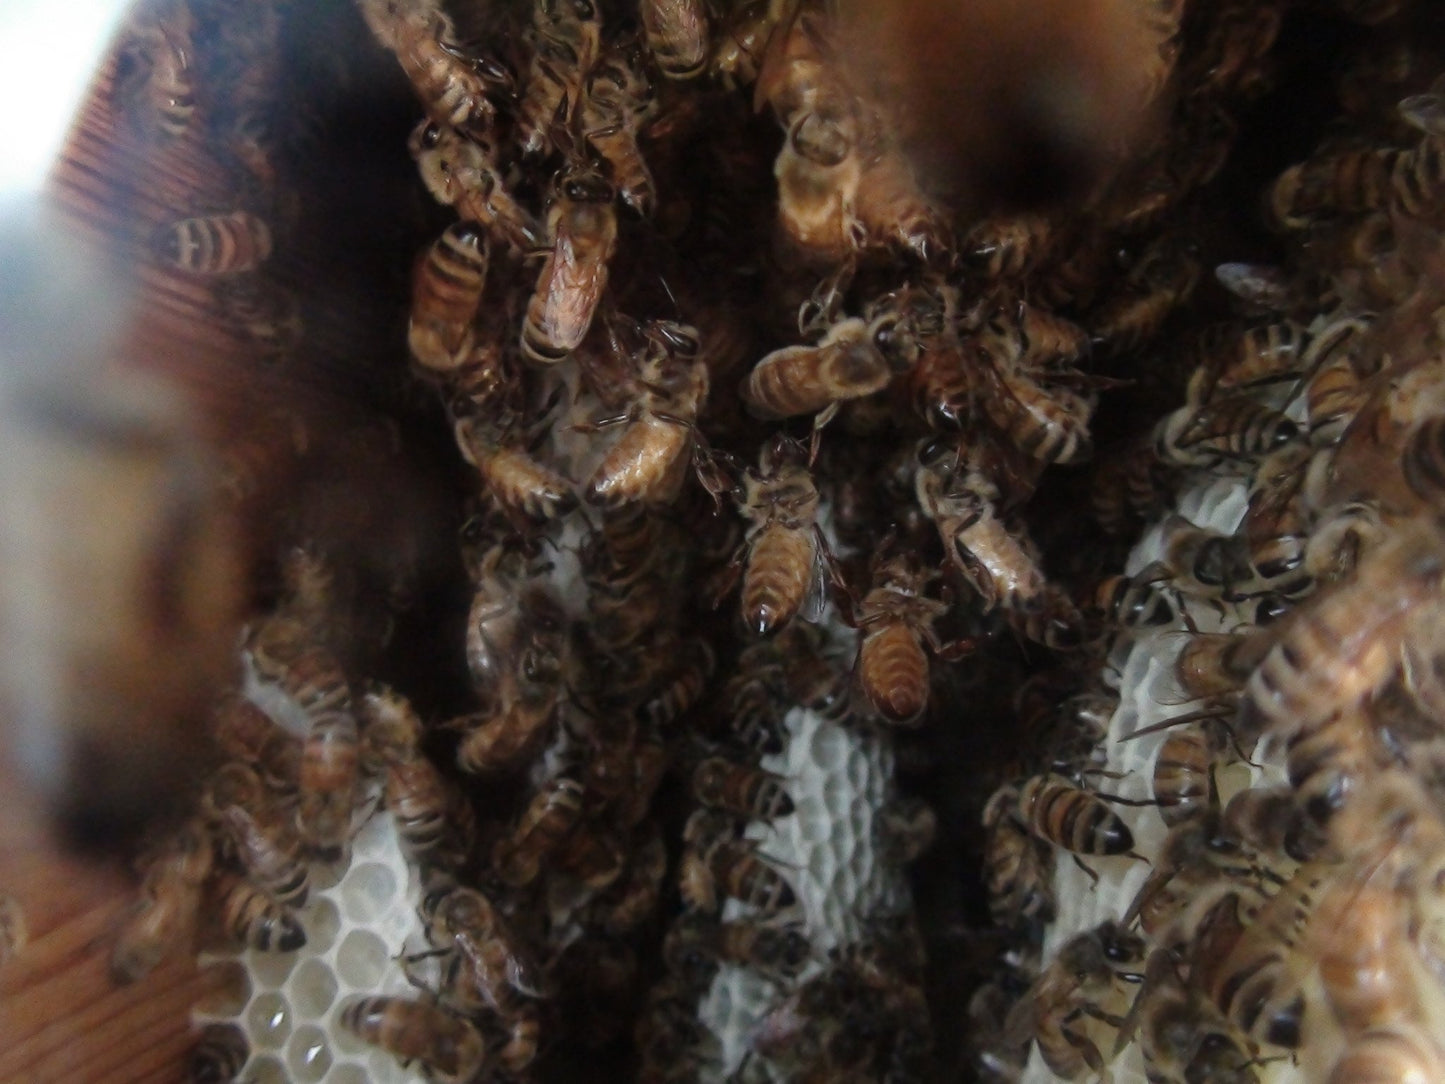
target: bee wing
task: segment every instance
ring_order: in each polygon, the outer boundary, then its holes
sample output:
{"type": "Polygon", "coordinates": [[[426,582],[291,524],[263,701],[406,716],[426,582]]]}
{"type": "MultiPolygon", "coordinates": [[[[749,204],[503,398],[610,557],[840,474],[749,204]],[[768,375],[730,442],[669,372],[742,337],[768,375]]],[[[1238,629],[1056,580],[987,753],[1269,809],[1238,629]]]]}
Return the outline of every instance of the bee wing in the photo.
{"type": "Polygon", "coordinates": [[[607,260],[583,258],[567,234],[563,233],[557,238],[554,253],[554,271],[548,286],[548,291],[541,329],[550,341],[570,349],[580,344],[589,327],[608,278],[607,260]]]}

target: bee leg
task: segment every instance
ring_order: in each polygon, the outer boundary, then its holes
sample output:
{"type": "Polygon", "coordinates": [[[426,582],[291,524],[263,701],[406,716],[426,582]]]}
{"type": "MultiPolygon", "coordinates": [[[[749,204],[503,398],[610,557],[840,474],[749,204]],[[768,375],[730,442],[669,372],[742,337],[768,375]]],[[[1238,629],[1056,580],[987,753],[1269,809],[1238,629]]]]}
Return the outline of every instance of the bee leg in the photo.
{"type": "Polygon", "coordinates": [[[577,432],[597,432],[607,428],[634,420],[631,413],[611,416],[591,422],[578,422],[568,426],[569,430],[577,432]]]}
{"type": "Polygon", "coordinates": [[[1071,859],[1076,866],[1090,878],[1092,885],[1096,887],[1100,876],[1094,871],[1077,855],[1071,853],[1071,859]]]}

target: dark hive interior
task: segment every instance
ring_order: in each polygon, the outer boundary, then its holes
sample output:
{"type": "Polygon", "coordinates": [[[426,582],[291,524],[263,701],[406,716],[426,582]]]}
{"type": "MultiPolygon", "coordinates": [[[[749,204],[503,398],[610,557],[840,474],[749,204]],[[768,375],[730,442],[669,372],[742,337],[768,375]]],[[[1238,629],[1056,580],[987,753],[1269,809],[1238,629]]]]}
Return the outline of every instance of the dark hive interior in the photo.
{"type": "Polygon", "coordinates": [[[1141,1079],[1186,1082],[1445,1079],[1441,757],[1445,375],[1438,359],[1445,290],[1445,28],[1432,5],[1401,0],[1185,0],[852,7],[798,0],[258,3],[159,0],[130,14],[52,182],[63,217],[134,282],[135,308],[104,359],[183,389],[183,412],[118,410],[103,380],[22,399],[48,439],[86,449],[106,486],[137,462],[150,547],[105,552],[137,584],[99,624],[129,651],[96,697],[56,710],[73,776],[49,801],[72,846],[138,852],[139,900],[115,934],[114,979],[134,982],[191,940],[281,956],[316,938],[316,907],[374,818],[395,818],[416,918],[381,987],[314,1008],[325,1064],[208,1013],[191,1079],[356,1079],[368,1051],[448,1079],[832,1080],[1141,1079]]]}

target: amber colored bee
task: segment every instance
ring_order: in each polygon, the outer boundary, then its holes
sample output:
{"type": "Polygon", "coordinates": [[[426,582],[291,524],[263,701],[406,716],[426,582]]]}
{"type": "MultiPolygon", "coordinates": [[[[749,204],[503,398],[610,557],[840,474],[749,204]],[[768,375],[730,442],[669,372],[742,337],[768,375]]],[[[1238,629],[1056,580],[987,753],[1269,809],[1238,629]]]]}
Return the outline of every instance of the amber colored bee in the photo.
{"type": "Polygon", "coordinates": [[[517,826],[510,836],[499,841],[493,853],[493,863],[498,874],[508,885],[521,886],[531,883],[540,873],[541,865],[581,823],[586,807],[586,794],[582,783],[574,777],[561,774],[540,788],[523,813],[517,826]]]}
{"type": "Polygon", "coordinates": [[[1007,786],[997,791],[985,808],[983,819],[987,832],[983,862],[990,912],[1002,927],[1025,923],[1045,924],[1053,920],[1056,910],[1052,878],[1052,853],[1046,844],[1027,831],[1011,812],[1017,801],[1016,789],[1007,786]]]}
{"type": "Polygon", "coordinates": [[[815,425],[826,425],[842,402],[874,394],[887,386],[895,374],[906,369],[916,355],[915,345],[899,314],[885,311],[869,320],[853,317],[836,321],[817,345],[784,347],[763,357],[743,384],[742,398],[759,418],[779,418],[819,412],[815,425]]]}
{"type": "Polygon", "coordinates": [[[223,1023],[211,1023],[202,1028],[195,1044],[187,1055],[186,1081],[190,1084],[228,1084],[239,1079],[251,1052],[250,1044],[241,1028],[235,1024],[223,1023]]]}
{"type": "Polygon", "coordinates": [[[745,85],[753,82],[758,76],[767,46],[775,28],[784,17],[792,17],[787,5],[770,0],[744,0],[733,5],[731,16],[717,36],[710,63],[711,70],[731,85],[745,85]]]}
{"type": "Polygon", "coordinates": [[[440,1081],[457,1084],[474,1079],[486,1061],[486,1046],[472,1023],[434,1003],[383,996],[371,996],[351,1000],[344,1005],[338,1018],[341,1025],[368,1043],[387,1051],[403,1063],[420,1062],[440,1081]]]}
{"type": "Polygon", "coordinates": [[[526,252],[535,247],[540,232],[531,215],[509,192],[495,158],[495,149],[474,135],[424,120],[412,132],[408,146],[428,190],[438,202],[455,207],[463,219],[480,224],[499,237],[515,252],[526,252]]]}
{"type": "Polygon", "coordinates": [[[769,914],[788,908],[796,901],[795,891],[783,876],[756,853],[755,846],[736,838],[730,818],[714,811],[699,810],[690,818],[683,837],[688,846],[680,870],[680,888],[685,904],[691,909],[716,912],[723,896],[736,899],[769,914]]]}
{"type": "Polygon", "coordinates": [[[1096,1040],[1099,1024],[1110,1020],[1109,1008],[1117,1002],[1119,982],[1126,977],[1138,978],[1137,968],[1145,961],[1145,941],[1111,921],[1077,935],[1064,944],[1007,1018],[1004,1028],[1011,1038],[1033,1038],[1046,1065],[1062,1079],[1079,1079],[1089,1072],[1105,1074],[1105,1063],[1096,1040]]]}
{"type": "Polygon", "coordinates": [[[1214,399],[1202,405],[1186,405],[1163,420],[1157,432],[1156,452],[1161,462],[1176,466],[1213,466],[1221,462],[1257,459],[1294,440],[1298,433],[1297,425],[1284,414],[1269,407],[1248,393],[1214,399]]]}
{"type": "Polygon", "coordinates": [[[565,839],[551,857],[556,869],[575,879],[589,895],[604,891],[617,881],[626,866],[628,858],[621,839],[613,829],[595,821],[582,825],[565,839]]]}
{"type": "Polygon", "coordinates": [[[948,249],[950,240],[943,213],[922,186],[907,156],[901,147],[891,144],[876,150],[864,164],[858,176],[852,207],[868,243],[911,253],[923,262],[948,249]]]}
{"type": "Polygon", "coordinates": [[[526,155],[535,155],[554,143],[551,130],[558,121],[574,115],[587,77],[598,57],[601,37],[601,13],[593,0],[537,0],[534,4],[533,56],[530,63],[518,117],[522,151],[526,155]]]}
{"type": "Polygon", "coordinates": [[[1095,342],[1111,352],[1120,353],[1131,351],[1155,337],[1167,318],[1191,297],[1201,277],[1198,258],[1180,246],[1161,242],[1146,252],[1128,274],[1123,292],[1099,307],[1089,324],[1095,342]]]}
{"type": "Polygon", "coordinates": [[[430,941],[445,953],[446,971],[442,986],[445,996],[459,1008],[470,1012],[484,1006],[510,1018],[519,1007],[518,995],[532,999],[543,994],[540,972],[525,946],[484,894],[472,888],[441,884],[425,895],[420,909],[430,941]]]}
{"type": "Polygon", "coordinates": [[[244,336],[250,346],[266,361],[275,362],[290,357],[305,333],[299,301],[294,293],[268,281],[253,281],[238,278],[223,280],[217,284],[215,295],[224,319],[244,336]]]}
{"type": "Polygon", "coordinates": [[[360,707],[366,722],[364,746],[368,759],[375,762],[374,769],[385,773],[382,802],[393,815],[403,851],[409,858],[427,868],[456,869],[467,862],[476,838],[475,816],[471,805],[420,750],[422,723],[403,696],[382,686],[366,692],[360,707]]]}
{"type": "Polygon", "coordinates": [[[189,274],[208,276],[229,275],[256,270],[271,256],[273,243],[271,229],[265,220],[244,210],[227,213],[180,219],[161,227],[153,236],[152,247],[155,254],[171,266],[189,274]]]}
{"type": "Polygon", "coordinates": [[[294,909],[304,905],[309,891],[309,874],[307,865],[298,858],[295,846],[268,833],[251,812],[237,805],[231,805],[222,812],[222,820],[247,876],[256,887],[284,907],[294,909]]]}
{"type": "Polygon", "coordinates": [[[231,937],[255,950],[286,952],[295,951],[306,943],[306,932],[292,909],[279,903],[244,879],[224,872],[218,879],[215,892],[219,903],[221,928],[231,937]]]}
{"type": "Polygon", "coordinates": [[[764,447],[758,473],[749,472],[743,482],[740,511],[749,524],[747,536],[747,564],[742,586],[742,615],[746,626],[761,636],[790,621],[804,603],[815,578],[820,552],[816,526],[819,496],[810,473],[799,456],[789,454],[794,446],[782,438],[764,447]]]}
{"type": "Polygon", "coordinates": [[[254,768],[272,789],[281,790],[295,787],[299,776],[302,742],[249,700],[238,694],[231,694],[222,698],[215,710],[211,731],[220,748],[226,755],[254,768]]]}
{"type": "Polygon", "coordinates": [[[170,953],[182,947],[191,936],[201,899],[201,888],[212,870],[213,848],[210,836],[198,820],[191,820],[178,831],[148,865],[142,884],[140,901],[119,934],[110,959],[110,974],[117,983],[130,983],[145,977],[170,953]]]}
{"type": "Polygon", "coordinates": [[[18,900],[8,895],[0,895],[0,968],[15,959],[28,943],[28,928],[23,908],[18,900]]]}
{"type": "Polygon", "coordinates": [[[1416,614],[1438,604],[1445,559],[1437,529],[1421,521],[1405,524],[1360,562],[1354,578],[1319,594],[1302,605],[1245,684],[1245,718],[1266,722],[1284,738],[1316,731],[1338,712],[1347,713],[1384,685],[1394,672],[1398,651],[1416,614]]]}
{"type": "Polygon", "coordinates": [[[751,968],[780,982],[795,978],[812,958],[811,945],[800,927],[745,920],[722,922],[698,912],[686,912],[675,921],[664,940],[662,957],[674,975],[696,977],[713,969],[719,960],[751,968]]]}
{"type": "Polygon", "coordinates": [[[178,5],[173,15],[137,29],[121,51],[121,66],[118,70],[116,84],[118,97],[143,101],[154,117],[155,130],[164,139],[180,139],[190,127],[196,111],[195,86],[191,62],[192,49],[189,10],[185,5],[178,5]]]}
{"type": "Polygon", "coordinates": [[[639,14],[648,48],[662,73],[670,79],[685,80],[699,76],[708,63],[710,46],[708,12],[703,0],[639,0],[639,14]]]}
{"type": "Polygon", "coordinates": [[[650,217],[657,201],[655,184],[638,142],[638,134],[652,106],[648,82],[625,51],[615,50],[604,57],[588,77],[581,106],[580,123],[584,137],[608,164],[617,193],[627,205],[644,217],[650,217]]]}
{"type": "Polygon", "coordinates": [[[1320,897],[1338,871],[1333,863],[1317,862],[1302,865],[1239,933],[1219,946],[1196,941],[1191,980],[1203,988],[1219,1010],[1242,1032],[1257,1040],[1292,1049],[1301,1042],[1300,1026],[1307,1005],[1297,983],[1311,964],[1303,955],[1305,937],[1320,897]]]}
{"type": "Polygon", "coordinates": [[[461,221],[450,225],[418,263],[414,279],[408,341],[413,357],[428,370],[447,372],[455,369],[465,360],[470,344],[470,326],[480,304],[488,270],[489,248],[485,237],[473,222],[461,221]]]}
{"type": "Polygon", "coordinates": [[[710,391],[707,368],[699,356],[696,332],[689,326],[663,321],[648,326],[649,343],[639,361],[638,396],[627,413],[592,423],[589,428],[626,424],[621,437],[613,444],[589,480],[584,495],[588,503],[609,509],[632,503],[669,503],[680,485],[695,438],[694,424],[710,391]]]}
{"type": "Polygon", "coordinates": [[[1312,225],[1319,217],[1387,210],[1411,218],[1425,217],[1438,207],[1445,170],[1445,111],[1440,94],[1434,92],[1404,98],[1399,104],[1399,113],[1406,123],[1423,133],[1419,143],[1409,150],[1396,147],[1351,149],[1319,155],[1287,169],[1274,183],[1268,197],[1268,207],[1275,221],[1286,229],[1299,229],[1312,225]]]}
{"type": "Polygon", "coordinates": [[[1407,1021],[1391,1021],[1380,1023],[1366,1030],[1348,1044],[1332,1068],[1326,1084],[1373,1084],[1380,1082],[1439,1079],[1445,1071],[1445,1053],[1427,1031],[1407,1021]]]}
{"type": "Polygon", "coordinates": [[[357,5],[377,41],[393,52],[430,116],[438,123],[464,128],[486,128],[497,112],[486,96],[489,90],[505,89],[506,77],[489,69],[481,62],[463,54],[455,42],[455,26],[440,4],[427,0],[417,0],[404,4],[389,0],[365,0],[357,5]]]}
{"type": "Polygon", "coordinates": [[[1213,771],[1223,759],[1228,747],[1219,726],[1209,726],[1202,720],[1198,723],[1182,725],[1171,729],[1167,738],[1159,745],[1153,766],[1152,792],[1162,820],[1172,827],[1197,816],[1200,811],[1218,804],[1213,771]]]}
{"type": "Polygon", "coordinates": [[[504,445],[490,423],[475,415],[459,418],[454,429],[464,457],[477,468],[488,491],[505,511],[523,524],[538,526],[565,516],[577,506],[578,499],[569,481],[521,449],[504,445]]]}
{"type": "Polygon", "coordinates": [[[579,345],[590,327],[608,280],[609,264],[617,243],[617,222],[613,185],[591,168],[573,168],[558,178],[547,217],[549,248],[527,309],[520,342],[524,356],[542,365],[561,361],[579,345]]]}
{"type": "Polygon", "coordinates": [[[795,807],[779,777],[744,764],[735,763],[722,757],[709,757],[699,762],[692,775],[692,791],[694,798],[703,805],[751,819],[771,820],[790,815],[795,807]]]}
{"type": "Polygon", "coordinates": [[[1323,841],[1302,815],[1292,790],[1286,787],[1267,788],[1255,787],[1239,791],[1228,801],[1221,815],[1221,824],[1226,834],[1241,841],[1265,855],[1284,855],[1295,861],[1308,862],[1318,853],[1323,841]]]}
{"type": "Polygon", "coordinates": [[[1116,1049],[1137,1028],[1138,1040],[1148,1073],[1161,1079],[1214,1081],[1223,1084],[1254,1084],[1258,1080],[1249,1051],[1214,1007],[1203,996],[1180,977],[1176,960],[1169,951],[1157,950],[1151,953],[1145,970],[1145,978],[1129,1020],[1121,1029],[1116,1049]]]}
{"type": "Polygon", "coordinates": [[[1055,240],[1054,224],[1048,216],[1035,213],[996,214],[978,221],[959,245],[962,258],[981,275],[989,280],[1018,278],[1037,266],[1049,253],[1055,240]]]}
{"type": "Polygon", "coordinates": [[[878,828],[881,850],[890,860],[903,864],[914,862],[931,848],[937,837],[938,819],[932,807],[922,800],[915,798],[896,798],[883,806],[879,814],[878,828]]]}
{"type": "Polygon", "coordinates": [[[983,406],[989,418],[1029,456],[1045,464],[1081,462],[1092,454],[1092,440],[1089,427],[1095,404],[1092,398],[1060,386],[1047,387],[1019,367],[1007,361],[987,360],[982,368],[983,406]]]}
{"type": "Polygon", "coordinates": [[[890,723],[909,724],[921,716],[930,696],[930,669],[925,643],[936,651],[943,651],[932,626],[947,610],[947,604],[922,594],[935,574],[915,569],[905,556],[874,560],[873,587],[863,599],[854,621],[863,634],[857,669],[861,688],[874,708],[890,723]]]}
{"type": "Polygon", "coordinates": [[[652,915],[657,908],[667,868],[667,851],[661,834],[654,822],[647,822],[641,832],[641,842],[634,842],[623,876],[595,901],[594,906],[599,912],[602,928],[611,935],[623,935],[636,929],[652,915]]]}
{"type": "Polygon", "coordinates": [[[251,658],[259,677],[277,684],[307,716],[311,727],[302,749],[298,781],[301,796],[296,818],[304,843],[332,853],[342,848],[348,839],[359,772],[359,744],[348,679],[331,652],[317,645],[292,652],[273,654],[262,632],[253,638],[251,658]]]}
{"type": "Polygon", "coordinates": [[[1078,855],[1116,855],[1128,853],[1133,848],[1133,837],[1128,827],[1100,798],[1056,775],[1046,774],[1031,777],[1018,788],[1016,815],[1031,833],[1045,842],[1078,855]]]}
{"type": "Polygon", "coordinates": [[[1296,321],[1282,321],[1239,330],[1230,325],[1218,325],[1205,329],[1189,355],[1194,370],[1189,383],[1188,398],[1190,402],[1200,404],[1209,401],[1218,390],[1262,387],[1296,377],[1304,368],[1312,337],[1306,327],[1296,321]]]}

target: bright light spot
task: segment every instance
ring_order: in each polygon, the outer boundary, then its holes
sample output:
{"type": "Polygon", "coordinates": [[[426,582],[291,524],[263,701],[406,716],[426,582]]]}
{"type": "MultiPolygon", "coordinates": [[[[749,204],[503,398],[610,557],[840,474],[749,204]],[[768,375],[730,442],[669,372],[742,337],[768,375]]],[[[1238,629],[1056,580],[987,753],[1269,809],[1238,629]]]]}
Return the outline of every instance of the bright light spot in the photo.
{"type": "Polygon", "coordinates": [[[0,0],[0,149],[0,196],[8,197],[39,190],[60,149],[94,71],[127,5],[126,0],[0,0]]]}

